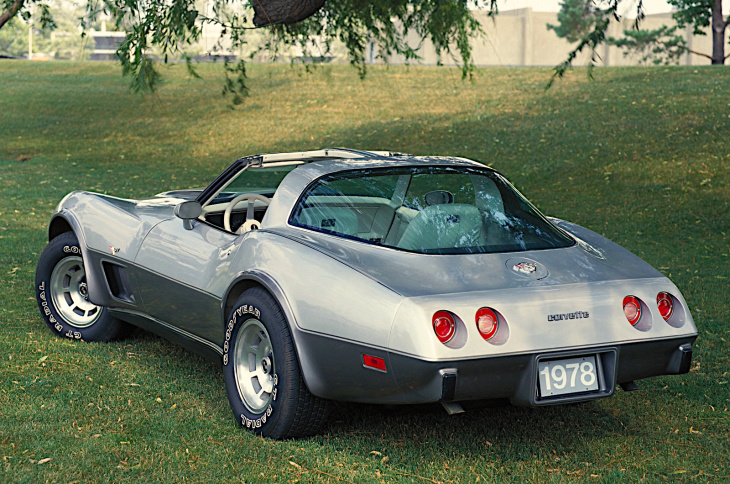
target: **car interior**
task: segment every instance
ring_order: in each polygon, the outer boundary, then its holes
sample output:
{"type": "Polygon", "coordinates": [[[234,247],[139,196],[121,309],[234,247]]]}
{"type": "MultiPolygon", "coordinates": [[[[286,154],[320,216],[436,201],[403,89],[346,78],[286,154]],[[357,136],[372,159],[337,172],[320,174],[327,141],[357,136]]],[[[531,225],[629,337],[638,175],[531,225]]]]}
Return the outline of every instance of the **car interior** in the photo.
{"type": "MultiPolygon", "coordinates": [[[[291,225],[337,236],[408,251],[427,253],[451,253],[517,250],[533,246],[540,248],[551,237],[560,245],[560,235],[525,202],[515,202],[519,197],[506,185],[483,173],[475,171],[427,167],[410,167],[394,169],[375,169],[358,172],[334,173],[320,178],[307,189],[293,211],[289,221],[291,225]],[[510,194],[510,207],[505,207],[504,191],[510,194]]],[[[266,173],[264,169],[250,170],[239,175],[204,207],[202,217],[205,221],[222,229],[238,234],[260,228],[271,199],[283,177],[296,166],[292,166],[283,171],[266,173]]]]}
{"type": "Polygon", "coordinates": [[[493,180],[481,175],[462,173],[415,172],[396,175],[387,180],[386,176],[358,177],[345,180],[332,180],[310,188],[294,212],[290,223],[323,232],[337,234],[377,244],[410,251],[424,252],[492,245],[503,245],[504,230],[489,230],[490,224],[499,223],[495,213],[504,214],[504,208],[499,190],[493,180]]]}

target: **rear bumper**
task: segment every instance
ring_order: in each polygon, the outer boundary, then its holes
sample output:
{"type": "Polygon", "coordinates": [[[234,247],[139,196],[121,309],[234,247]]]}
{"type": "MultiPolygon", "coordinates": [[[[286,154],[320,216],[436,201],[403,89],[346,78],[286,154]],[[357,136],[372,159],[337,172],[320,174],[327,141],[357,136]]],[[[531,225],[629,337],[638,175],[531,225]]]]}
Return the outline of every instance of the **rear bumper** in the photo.
{"type": "Polygon", "coordinates": [[[549,351],[463,360],[431,362],[408,356],[329,339],[308,342],[317,348],[310,359],[304,351],[302,365],[306,382],[311,392],[323,398],[368,403],[404,403],[455,402],[486,399],[508,399],[516,405],[536,406],[560,404],[603,398],[613,395],[616,385],[654,376],[688,373],[691,363],[692,347],[696,334],[677,338],[559,351],[549,351]],[[590,392],[543,398],[538,393],[538,361],[545,359],[560,359],[595,355],[598,369],[598,389],[590,392]],[[385,372],[364,367],[362,358],[364,354],[384,359],[387,368],[385,372]]]}
{"type": "Polygon", "coordinates": [[[566,351],[553,351],[443,363],[426,362],[398,355],[390,355],[399,386],[409,394],[404,397],[410,401],[463,401],[480,399],[505,398],[516,404],[534,406],[558,404],[608,397],[614,393],[616,385],[655,376],[687,373],[691,364],[692,344],[697,337],[681,338],[566,351]],[[598,370],[599,388],[593,392],[540,399],[537,385],[539,360],[577,357],[596,354],[598,370]],[[443,374],[456,376],[447,377],[445,383],[443,374]]]}

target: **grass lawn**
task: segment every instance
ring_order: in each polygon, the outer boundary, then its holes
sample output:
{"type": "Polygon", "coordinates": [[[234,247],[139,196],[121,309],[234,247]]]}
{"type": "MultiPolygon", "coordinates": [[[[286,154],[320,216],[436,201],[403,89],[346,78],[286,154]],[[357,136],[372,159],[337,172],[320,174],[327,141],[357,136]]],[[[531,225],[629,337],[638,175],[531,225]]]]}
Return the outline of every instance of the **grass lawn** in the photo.
{"type": "Polygon", "coordinates": [[[288,66],[250,65],[251,98],[233,111],[221,97],[222,67],[202,65],[203,80],[187,78],[184,65],[164,68],[166,82],[156,95],[147,98],[131,95],[117,65],[100,63],[34,63],[0,60],[0,457],[0,482],[410,482],[715,481],[730,480],[730,295],[730,107],[728,67],[693,67],[596,69],[594,82],[577,72],[545,92],[550,69],[494,68],[478,70],[473,81],[461,81],[459,70],[448,68],[373,67],[364,81],[348,66],[325,66],[310,74],[288,66]],[[130,339],[112,344],[90,344],[54,338],[44,325],[34,301],[33,281],[36,261],[46,242],[46,225],[56,204],[69,190],[94,190],[122,197],[142,197],[168,189],[204,186],[236,157],[249,154],[337,146],[476,158],[503,172],[543,213],[579,223],[623,245],[671,277],[685,295],[700,332],[690,374],[639,381],[640,390],[581,405],[534,409],[507,406],[476,409],[450,418],[440,406],[385,407],[341,404],[322,435],[302,441],[276,442],[258,438],[237,427],[227,404],[220,368],[141,330],[130,339]]]}

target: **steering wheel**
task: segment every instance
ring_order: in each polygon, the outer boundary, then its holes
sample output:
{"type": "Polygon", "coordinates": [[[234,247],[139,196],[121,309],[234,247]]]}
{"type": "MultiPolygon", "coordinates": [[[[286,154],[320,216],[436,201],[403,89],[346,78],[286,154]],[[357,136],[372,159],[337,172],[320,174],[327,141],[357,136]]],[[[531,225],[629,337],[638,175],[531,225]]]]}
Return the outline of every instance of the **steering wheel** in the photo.
{"type": "Polygon", "coordinates": [[[246,220],[239,228],[236,233],[241,234],[252,230],[256,230],[261,228],[260,222],[254,219],[254,202],[258,200],[262,202],[267,206],[272,202],[269,198],[259,194],[251,193],[246,193],[238,196],[231,200],[226,208],[223,219],[225,229],[232,232],[230,222],[231,214],[236,205],[243,201],[248,201],[246,220]]]}

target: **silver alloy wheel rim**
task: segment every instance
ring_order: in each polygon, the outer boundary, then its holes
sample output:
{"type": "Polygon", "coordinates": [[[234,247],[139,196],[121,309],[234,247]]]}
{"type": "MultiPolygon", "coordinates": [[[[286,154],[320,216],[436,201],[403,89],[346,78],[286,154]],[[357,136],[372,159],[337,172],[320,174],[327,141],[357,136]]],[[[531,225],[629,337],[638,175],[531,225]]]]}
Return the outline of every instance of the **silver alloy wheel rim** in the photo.
{"type": "Polygon", "coordinates": [[[54,306],[63,320],[73,327],[84,328],[93,324],[101,316],[101,307],[93,304],[88,299],[88,289],[86,281],[83,259],[77,256],[65,257],[53,270],[50,279],[50,291],[54,306]]]}
{"type": "Polygon", "coordinates": [[[272,400],[272,395],[275,384],[275,366],[270,337],[266,329],[258,319],[249,319],[243,325],[238,332],[235,343],[234,362],[234,376],[240,397],[247,409],[256,415],[264,412],[272,400]]]}

